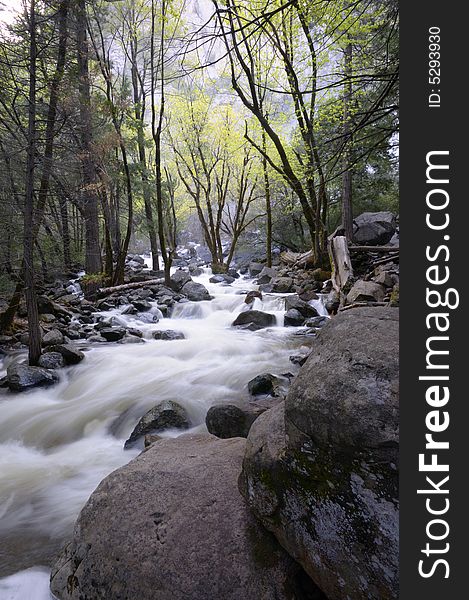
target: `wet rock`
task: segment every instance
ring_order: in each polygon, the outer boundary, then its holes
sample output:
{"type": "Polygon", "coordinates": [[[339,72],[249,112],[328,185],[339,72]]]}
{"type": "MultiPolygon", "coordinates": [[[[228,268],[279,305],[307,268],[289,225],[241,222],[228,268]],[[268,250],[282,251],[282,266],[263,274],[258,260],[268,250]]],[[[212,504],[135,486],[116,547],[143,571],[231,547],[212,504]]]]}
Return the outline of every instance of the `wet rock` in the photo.
{"type": "Polygon", "coordinates": [[[278,271],[275,269],[267,267],[264,267],[257,277],[257,283],[260,284],[265,284],[270,283],[270,281],[278,276],[278,271]]]}
{"type": "Polygon", "coordinates": [[[10,390],[14,392],[22,392],[39,387],[48,387],[58,382],[59,380],[58,376],[52,371],[41,367],[29,366],[22,364],[14,364],[7,368],[7,380],[10,390]]]}
{"type": "Polygon", "coordinates": [[[245,298],[245,303],[248,304],[252,304],[256,298],[260,299],[260,300],[264,299],[261,291],[253,290],[249,292],[248,292],[245,298]]]}
{"type": "Polygon", "coordinates": [[[70,344],[63,344],[59,345],[49,346],[44,353],[55,352],[60,353],[63,357],[65,361],[66,365],[73,365],[77,364],[82,361],[85,357],[84,353],[79,350],[74,346],[70,344]]]}
{"type": "Polygon", "coordinates": [[[388,211],[380,212],[367,212],[363,213],[354,219],[354,240],[357,244],[368,245],[386,245],[392,238],[396,230],[396,221],[394,215],[388,211]]]}
{"type": "Polygon", "coordinates": [[[55,352],[47,352],[40,357],[38,364],[38,366],[47,369],[56,369],[61,368],[65,366],[65,360],[61,353],[55,352]]]}
{"type": "Polygon", "coordinates": [[[340,306],[340,297],[338,293],[333,289],[327,296],[324,305],[329,314],[336,314],[340,306]]]}
{"type": "Polygon", "coordinates": [[[49,323],[53,323],[56,321],[56,317],[54,315],[50,314],[41,314],[40,317],[41,322],[51,324],[49,323]]]}
{"type": "Polygon", "coordinates": [[[109,342],[115,342],[120,340],[124,337],[126,333],[126,329],[122,327],[104,327],[99,330],[100,335],[104,338],[109,342]]]}
{"type": "Polygon", "coordinates": [[[398,511],[399,409],[398,400],[399,332],[398,309],[358,308],[340,314],[318,334],[310,356],[294,381],[284,404],[266,412],[254,422],[248,436],[240,488],[249,505],[259,519],[295,557],[329,598],[357,600],[395,600],[398,596],[398,511]]]}
{"type": "Polygon", "coordinates": [[[219,438],[224,439],[238,437],[242,437],[246,438],[253,423],[266,409],[265,407],[247,403],[241,406],[233,404],[221,404],[213,406],[208,410],[205,421],[209,432],[219,438]]]}
{"type": "Polygon", "coordinates": [[[128,449],[134,446],[139,440],[143,436],[150,433],[157,433],[171,428],[182,429],[187,429],[189,426],[189,421],[185,409],[175,402],[168,400],[158,404],[148,411],[139,421],[128,439],[125,443],[124,448],[128,449]]]}
{"type": "Polygon", "coordinates": [[[138,344],[145,343],[145,341],[140,337],[139,337],[132,335],[127,335],[121,339],[116,343],[121,344],[138,344]]]}
{"type": "Polygon", "coordinates": [[[65,548],[52,570],[51,591],[60,600],[157,600],[297,600],[314,596],[299,596],[296,591],[300,583],[308,580],[295,561],[282,550],[272,535],[265,531],[250,513],[236,488],[246,441],[241,439],[223,440],[204,434],[155,441],[144,453],[106,478],[92,495],[79,516],[73,539],[65,548]]]}
{"type": "Polygon", "coordinates": [[[252,331],[256,331],[263,328],[271,327],[276,325],[276,317],[272,314],[254,310],[249,310],[239,314],[239,315],[231,325],[236,327],[241,326],[252,331]]]}
{"type": "Polygon", "coordinates": [[[303,366],[305,363],[309,355],[307,353],[306,355],[302,354],[297,354],[299,355],[292,355],[288,358],[292,363],[299,366],[303,366]]]}
{"type": "Polygon", "coordinates": [[[213,276],[208,280],[212,283],[221,283],[230,284],[234,282],[235,280],[236,279],[228,274],[218,274],[213,276]]]}
{"type": "Polygon", "coordinates": [[[293,279],[289,277],[279,277],[271,280],[272,291],[278,293],[286,293],[291,292],[293,287],[294,283],[293,279]]]}
{"type": "Polygon", "coordinates": [[[197,302],[198,301],[204,301],[213,299],[207,289],[201,284],[193,281],[189,281],[182,287],[181,292],[183,294],[191,301],[197,302]]]}
{"type": "Polygon", "coordinates": [[[264,267],[264,265],[260,263],[255,262],[251,262],[249,265],[249,273],[251,277],[255,277],[260,274],[264,267]]]}
{"type": "Polygon", "coordinates": [[[303,291],[299,293],[299,297],[302,301],[307,302],[308,302],[312,300],[317,300],[319,297],[317,293],[311,290],[306,290],[308,291],[303,291]]]}
{"type": "Polygon", "coordinates": [[[300,299],[298,295],[294,295],[286,298],[285,303],[285,307],[287,311],[294,309],[298,311],[304,318],[310,318],[318,316],[317,310],[307,302],[301,299],[300,299]]]}
{"type": "Polygon", "coordinates": [[[42,341],[42,346],[47,346],[61,344],[64,342],[64,336],[59,330],[55,329],[48,332],[43,336],[42,341]]]}
{"type": "Polygon", "coordinates": [[[297,309],[292,308],[287,311],[284,316],[284,326],[290,326],[297,327],[303,325],[305,318],[297,309]]]}
{"type": "Polygon", "coordinates": [[[188,283],[192,281],[191,277],[188,272],[182,270],[178,270],[170,277],[170,286],[173,291],[177,292],[181,291],[184,286],[188,283]]]}
{"type": "Polygon", "coordinates": [[[252,396],[261,395],[273,394],[277,380],[277,377],[271,374],[268,373],[257,376],[248,382],[248,388],[249,392],[252,396]]]}
{"type": "Polygon", "coordinates": [[[95,334],[94,335],[90,335],[87,339],[88,342],[93,343],[105,343],[108,341],[103,337],[99,335],[95,334]]]}
{"type": "Polygon", "coordinates": [[[328,317],[324,316],[319,316],[312,318],[305,321],[305,326],[312,328],[320,328],[327,324],[330,320],[328,317]]]}
{"type": "Polygon", "coordinates": [[[152,307],[151,303],[144,299],[137,299],[139,300],[134,300],[132,303],[133,307],[138,311],[136,312],[145,312],[150,311],[152,307]]]}
{"type": "Polygon", "coordinates": [[[365,302],[369,301],[376,302],[383,302],[386,293],[384,287],[377,283],[370,281],[358,280],[353,286],[347,296],[347,303],[352,304],[356,302],[365,302]]]}
{"type": "Polygon", "coordinates": [[[183,333],[178,331],[170,330],[157,330],[152,333],[152,337],[156,340],[165,340],[169,341],[176,340],[182,340],[186,338],[183,333]]]}
{"type": "Polygon", "coordinates": [[[135,316],[138,320],[144,323],[151,324],[158,323],[159,319],[158,315],[152,312],[147,312],[143,313],[137,313],[135,316]]]}

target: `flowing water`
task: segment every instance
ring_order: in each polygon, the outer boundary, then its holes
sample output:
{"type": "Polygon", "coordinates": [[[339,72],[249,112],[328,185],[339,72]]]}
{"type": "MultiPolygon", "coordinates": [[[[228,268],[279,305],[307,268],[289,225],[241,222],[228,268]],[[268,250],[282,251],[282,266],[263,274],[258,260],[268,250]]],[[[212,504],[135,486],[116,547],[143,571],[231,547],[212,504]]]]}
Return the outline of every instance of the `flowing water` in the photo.
{"type": "MultiPolygon", "coordinates": [[[[244,302],[245,292],[256,289],[252,281],[240,278],[229,286],[209,283],[210,271],[206,270],[203,275],[193,279],[207,286],[214,299],[210,301],[179,303],[175,307],[171,318],[148,324],[116,310],[101,314],[141,330],[146,344],[103,344],[86,348],[86,358],[80,365],[62,370],[60,383],[52,388],[15,395],[5,392],[0,398],[0,575],[0,600],[49,600],[47,565],[71,533],[75,519],[91,493],[105,476],[138,455],[138,450],[123,450],[123,445],[139,418],[160,400],[174,400],[185,408],[195,431],[203,431],[206,412],[215,403],[232,401],[247,396],[247,381],[264,372],[281,373],[296,371],[288,357],[307,343],[304,337],[294,335],[296,329],[283,327],[285,295],[265,295],[263,300],[256,299],[253,308],[276,314],[278,326],[256,332],[242,331],[229,327],[237,315],[248,307],[244,302]],[[173,329],[184,333],[185,340],[157,341],[152,339],[151,332],[157,329],[173,329]]],[[[0,378],[12,360],[23,360],[24,356],[7,357],[0,365],[0,378]]],[[[321,302],[313,303],[320,314],[326,314],[321,302]]],[[[181,432],[169,431],[163,435],[174,436],[181,432]]]]}

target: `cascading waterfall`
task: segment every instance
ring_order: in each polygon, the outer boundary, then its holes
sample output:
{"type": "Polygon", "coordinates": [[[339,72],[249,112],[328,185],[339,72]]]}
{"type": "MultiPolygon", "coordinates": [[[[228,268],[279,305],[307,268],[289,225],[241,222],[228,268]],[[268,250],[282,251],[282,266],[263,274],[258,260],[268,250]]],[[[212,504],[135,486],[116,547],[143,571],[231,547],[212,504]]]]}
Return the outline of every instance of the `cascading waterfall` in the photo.
{"type": "MultiPolygon", "coordinates": [[[[178,303],[174,308],[172,317],[155,323],[141,321],[134,316],[121,314],[122,309],[100,314],[141,330],[147,343],[127,345],[105,344],[89,347],[83,363],[61,371],[61,382],[54,387],[16,395],[0,395],[0,563],[0,599],[8,600],[49,600],[48,581],[49,571],[41,566],[47,564],[70,534],[79,511],[97,485],[105,476],[137,455],[139,450],[123,451],[123,445],[139,418],[161,400],[173,400],[185,407],[195,431],[203,431],[206,412],[215,403],[233,401],[247,395],[247,382],[262,372],[283,373],[296,369],[289,360],[290,355],[297,352],[305,342],[304,337],[292,335],[295,329],[282,327],[286,295],[268,294],[261,300],[256,298],[252,308],[275,314],[278,326],[256,332],[237,330],[229,326],[240,312],[249,308],[244,301],[245,293],[256,288],[252,281],[240,278],[230,285],[210,284],[211,271],[207,268],[202,275],[193,279],[204,284],[214,298],[210,301],[178,303]],[[150,334],[157,329],[173,329],[184,333],[186,340],[155,341],[150,334]]],[[[4,375],[10,361],[23,359],[25,355],[6,358],[0,366],[0,376],[4,375]]],[[[320,300],[311,302],[321,315],[327,314],[320,300]]],[[[162,435],[174,436],[181,432],[169,431],[162,435]]]]}

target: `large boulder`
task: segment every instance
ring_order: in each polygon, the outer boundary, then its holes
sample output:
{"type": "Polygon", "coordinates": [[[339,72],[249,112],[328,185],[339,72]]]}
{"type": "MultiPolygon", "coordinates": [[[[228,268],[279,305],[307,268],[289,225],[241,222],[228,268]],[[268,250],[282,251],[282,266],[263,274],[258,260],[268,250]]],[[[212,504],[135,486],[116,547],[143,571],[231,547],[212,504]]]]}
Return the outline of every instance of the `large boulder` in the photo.
{"type": "Polygon", "coordinates": [[[109,342],[115,342],[121,340],[126,334],[126,329],[123,327],[104,327],[99,330],[100,335],[104,338],[109,342]]]}
{"type": "Polygon", "coordinates": [[[191,301],[197,302],[202,301],[211,300],[212,298],[209,292],[203,284],[191,281],[189,281],[182,287],[181,292],[183,294],[191,301]]]}
{"type": "Polygon", "coordinates": [[[188,272],[182,270],[178,270],[170,277],[170,288],[176,292],[180,292],[183,286],[188,283],[192,281],[192,279],[188,272]]]}
{"type": "Polygon", "coordinates": [[[167,400],[158,404],[149,410],[139,421],[132,432],[130,436],[125,443],[124,448],[128,449],[134,446],[141,438],[147,434],[160,432],[170,428],[181,429],[187,429],[189,426],[189,421],[185,409],[175,402],[167,400]]]}
{"type": "Polygon", "coordinates": [[[45,368],[25,365],[23,364],[14,364],[7,368],[7,383],[11,391],[18,392],[23,392],[33,388],[50,386],[58,382],[59,380],[58,376],[52,371],[45,368]]]}
{"type": "Polygon", "coordinates": [[[321,598],[298,565],[284,552],[270,533],[264,530],[247,508],[236,486],[246,441],[241,439],[222,440],[206,434],[198,434],[154,441],[148,449],[127,465],[110,474],[95,490],[79,516],[72,540],[63,551],[51,572],[51,591],[60,600],[242,600],[305,600],[309,598],[321,598]]]}
{"type": "Polygon", "coordinates": [[[254,331],[264,328],[274,326],[276,325],[276,317],[272,314],[254,310],[250,310],[240,313],[232,324],[235,327],[240,327],[254,331]]]}
{"type": "Polygon", "coordinates": [[[270,282],[273,278],[278,277],[278,271],[275,269],[268,267],[264,267],[258,276],[257,281],[258,284],[266,284],[270,282]]]}
{"type": "Polygon", "coordinates": [[[330,600],[394,600],[398,598],[398,357],[398,310],[382,308],[359,308],[339,315],[318,333],[311,354],[292,385],[283,409],[281,405],[261,415],[254,423],[249,433],[240,487],[251,508],[265,526],[273,532],[282,545],[305,569],[330,600]]]}
{"type": "Polygon", "coordinates": [[[392,239],[396,230],[396,220],[393,214],[387,210],[380,212],[367,212],[363,213],[354,219],[354,240],[357,244],[368,245],[385,245],[392,239]]]}
{"type": "Polygon", "coordinates": [[[346,299],[348,304],[352,304],[356,302],[365,302],[369,301],[374,302],[381,302],[384,300],[386,293],[384,286],[378,283],[371,281],[357,280],[349,292],[346,299]]]}
{"type": "Polygon", "coordinates": [[[291,292],[294,284],[294,280],[290,277],[279,277],[272,279],[270,283],[272,292],[279,293],[286,293],[291,292]]]}

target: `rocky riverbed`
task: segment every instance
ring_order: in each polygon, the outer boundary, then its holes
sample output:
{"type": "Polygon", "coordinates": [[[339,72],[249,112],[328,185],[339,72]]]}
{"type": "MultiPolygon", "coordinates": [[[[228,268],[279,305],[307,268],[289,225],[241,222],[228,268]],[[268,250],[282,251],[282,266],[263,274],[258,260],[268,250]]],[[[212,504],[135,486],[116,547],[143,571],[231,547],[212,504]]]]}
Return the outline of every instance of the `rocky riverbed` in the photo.
{"type": "Polygon", "coordinates": [[[396,598],[397,549],[396,436],[397,311],[398,263],[367,257],[346,294],[336,295],[325,271],[286,266],[271,269],[254,262],[242,271],[218,275],[189,260],[174,272],[168,288],[131,256],[128,283],[139,284],[89,301],[65,285],[44,290],[41,303],[45,355],[39,371],[23,367],[25,332],[3,340],[0,401],[2,576],[0,591],[14,600],[23,600],[33,590],[35,600],[48,600],[48,569],[53,564],[52,589],[59,599],[132,598],[147,598],[148,590],[161,589],[160,598],[258,598],[323,599],[396,598]],[[116,468],[91,497],[72,536],[73,521],[99,482],[116,468]],[[373,443],[364,443],[368,431],[381,431],[373,443]],[[68,538],[72,540],[55,563],[59,549],[68,538]],[[111,546],[123,549],[119,556],[105,552],[111,546]],[[130,516],[112,522],[105,515],[111,514],[130,516]],[[260,519],[265,530],[252,519],[246,506],[260,519]],[[160,567],[156,572],[148,558],[154,555],[160,567]],[[348,385],[347,406],[343,405],[343,391],[348,385]],[[391,548],[387,556],[379,553],[382,547],[391,548]],[[355,417],[362,411],[367,418],[362,422],[355,417]],[[208,542],[202,531],[214,531],[208,542]],[[132,571],[135,581],[123,575],[132,571]]]}

